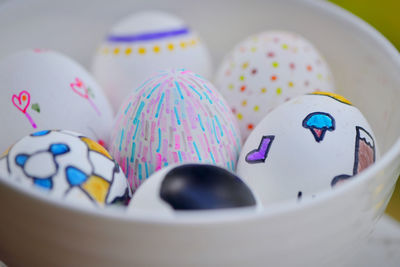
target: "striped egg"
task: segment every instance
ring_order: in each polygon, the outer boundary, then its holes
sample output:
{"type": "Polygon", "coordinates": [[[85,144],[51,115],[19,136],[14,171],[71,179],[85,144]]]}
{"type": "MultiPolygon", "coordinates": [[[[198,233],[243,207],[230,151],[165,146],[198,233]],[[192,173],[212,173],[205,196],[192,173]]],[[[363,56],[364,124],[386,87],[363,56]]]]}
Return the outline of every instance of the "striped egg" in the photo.
{"type": "Polygon", "coordinates": [[[174,69],[156,73],[133,91],[119,110],[111,135],[110,147],[111,153],[124,171],[134,191],[147,177],[153,173],[172,163],[177,164],[190,162],[214,164],[234,171],[241,145],[241,137],[234,117],[228,105],[212,84],[200,76],[190,71],[182,69],[174,69]]]}
{"type": "Polygon", "coordinates": [[[123,19],[115,24],[100,45],[93,62],[93,72],[95,77],[103,87],[116,112],[120,105],[129,94],[131,89],[139,86],[141,81],[156,71],[171,68],[186,68],[206,77],[211,76],[211,61],[209,53],[206,47],[196,32],[191,29],[184,21],[174,15],[158,11],[142,11],[123,19]]]}

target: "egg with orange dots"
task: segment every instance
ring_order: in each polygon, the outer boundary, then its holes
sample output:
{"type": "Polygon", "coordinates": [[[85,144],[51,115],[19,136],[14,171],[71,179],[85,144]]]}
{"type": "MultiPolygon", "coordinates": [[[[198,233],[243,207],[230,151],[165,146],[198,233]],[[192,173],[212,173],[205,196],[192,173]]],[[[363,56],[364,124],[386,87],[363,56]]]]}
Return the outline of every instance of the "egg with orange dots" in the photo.
{"type": "Polygon", "coordinates": [[[322,55],[312,43],[300,35],[291,32],[281,31],[267,31],[249,37],[235,46],[231,52],[227,55],[218,69],[215,79],[216,86],[229,103],[238,120],[243,139],[245,139],[259,122],[270,112],[279,105],[297,96],[316,91],[334,91],[333,78],[329,67],[322,55]]]}

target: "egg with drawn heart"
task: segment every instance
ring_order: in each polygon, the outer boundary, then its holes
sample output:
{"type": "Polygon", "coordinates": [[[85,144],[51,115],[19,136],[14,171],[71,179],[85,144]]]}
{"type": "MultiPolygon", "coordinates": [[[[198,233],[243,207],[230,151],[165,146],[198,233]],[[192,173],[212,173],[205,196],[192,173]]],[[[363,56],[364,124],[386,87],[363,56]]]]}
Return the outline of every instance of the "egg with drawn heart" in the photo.
{"type": "Polygon", "coordinates": [[[48,129],[67,129],[79,132],[101,143],[108,139],[108,133],[112,123],[113,115],[111,107],[102,90],[89,73],[81,66],[71,59],[59,53],[41,49],[22,51],[8,56],[0,61],[0,124],[4,133],[0,141],[0,150],[4,151],[9,146],[24,136],[32,132],[48,129]]]}
{"type": "Polygon", "coordinates": [[[211,57],[205,44],[196,32],[184,21],[175,15],[160,11],[150,10],[135,13],[121,20],[114,25],[101,44],[94,58],[93,65],[93,72],[95,77],[103,87],[116,112],[134,87],[138,87],[143,80],[156,71],[172,68],[184,68],[189,69],[207,78],[211,76],[211,57]]]}
{"type": "Polygon", "coordinates": [[[173,69],[165,71],[160,71],[151,76],[132,92],[120,109],[117,116],[111,133],[110,150],[111,154],[121,166],[135,191],[151,174],[171,164],[178,164],[190,162],[214,164],[234,171],[241,146],[241,139],[233,114],[225,101],[209,81],[188,70],[180,69],[173,69]]]}
{"type": "Polygon", "coordinates": [[[273,202],[287,200],[295,201],[307,198],[317,197],[320,191],[334,188],[351,179],[376,161],[379,156],[378,147],[371,127],[362,113],[345,98],[336,94],[323,92],[301,96],[283,104],[267,115],[251,133],[243,147],[238,163],[237,172],[257,194],[265,207],[273,202]]]}
{"type": "Polygon", "coordinates": [[[334,91],[333,78],[329,67],[323,56],[311,42],[299,34],[286,31],[267,31],[249,37],[236,45],[223,61],[218,70],[215,82],[217,87],[229,103],[239,122],[239,125],[243,139],[247,137],[258,123],[270,112],[279,105],[297,96],[316,91],[334,91]]]}
{"type": "Polygon", "coordinates": [[[105,148],[93,140],[78,133],[62,130],[42,130],[28,135],[14,144],[0,156],[0,179],[11,179],[20,185],[54,198],[80,205],[103,207],[114,205],[127,205],[131,196],[130,186],[125,176],[119,166],[105,149],[105,148]]]}

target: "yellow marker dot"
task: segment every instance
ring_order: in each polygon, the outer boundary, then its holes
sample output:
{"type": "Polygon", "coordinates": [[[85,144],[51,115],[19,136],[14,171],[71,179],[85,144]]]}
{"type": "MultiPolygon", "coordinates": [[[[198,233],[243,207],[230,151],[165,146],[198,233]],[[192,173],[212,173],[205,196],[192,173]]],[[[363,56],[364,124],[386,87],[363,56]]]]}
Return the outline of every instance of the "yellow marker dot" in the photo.
{"type": "Polygon", "coordinates": [[[241,120],[243,119],[243,115],[240,113],[238,113],[237,116],[238,119],[241,120]]]}
{"type": "Polygon", "coordinates": [[[255,110],[253,111],[259,111],[259,106],[257,105],[255,105],[253,109],[255,110]]]}
{"type": "Polygon", "coordinates": [[[287,50],[288,49],[288,45],[286,44],[282,44],[282,49],[287,50]]]}
{"type": "Polygon", "coordinates": [[[280,87],[276,89],[277,96],[278,94],[279,96],[282,92],[282,89],[280,87]]]}
{"type": "Polygon", "coordinates": [[[252,47],[251,50],[252,52],[256,52],[257,51],[257,47],[252,47]]]}
{"type": "Polygon", "coordinates": [[[235,67],[235,63],[231,62],[230,65],[231,68],[234,68],[235,67]]]}
{"type": "Polygon", "coordinates": [[[274,61],[272,64],[273,67],[276,68],[279,66],[278,62],[274,61]]]}
{"type": "Polygon", "coordinates": [[[160,47],[156,45],[153,47],[153,51],[156,53],[159,53],[160,51],[160,47]]]}
{"type": "Polygon", "coordinates": [[[228,89],[233,90],[234,86],[233,84],[229,84],[228,87],[228,89]]]}
{"type": "Polygon", "coordinates": [[[260,89],[262,90],[261,91],[262,93],[266,93],[267,91],[268,90],[264,87],[260,89]]]}
{"type": "Polygon", "coordinates": [[[317,78],[321,80],[323,77],[323,75],[319,73],[318,75],[317,73],[317,78]]]}
{"type": "Polygon", "coordinates": [[[243,62],[242,68],[245,69],[247,68],[249,64],[247,63],[249,62],[245,62],[244,64],[243,62]]]}
{"type": "Polygon", "coordinates": [[[181,48],[184,48],[182,49],[186,48],[186,43],[183,41],[181,42],[180,43],[181,48]]]}
{"type": "Polygon", "coordinates": [[[174,44],[170,43],[167,45],[167,47],[171,52],[174,48],[174,44]]]}
{"type": "Polygon", "coordinates": [[[242,106],[246,106],[247,105],[247,101],[245,100],[243,101],[242,102],[242,106]]]}
{"type": "Polygon", "coordinates": [[[238,78],[242,81],[246,80],[244,79],[246,78],[242,75],[238,78]]]}
{"type": "Polygon", "coordinates": [[[190,42],[190,46],[191,45],[193,46],[197,44],[197,40],[196,39],[192,39],[190,42]]]}
{"type": "Polygon", "coordinates": [[[290,81],[288,84],[289,87],[293,87],[294,85],[294,83],[290,81]]]}
{"type": "Polygon", "coordinates": [[[131,54],[132,53],[132,49],[133,48],[130,47],[126,48],[125,53],[127,55],[131,54]]]}
{"type": "Polygon", "coordinates": [[[109,52],[109,48],[108,47],[104,47],[104,49],[102,51],[103,54],[108,54],[109,52]]]}
{"type": "Polygon", "coordinates": [[[119,49],[118,47],[114,49],[113,53],[117,55],[117,53],[118,55],[120,51],[120,47],[119,49]]]}
{"type": "Polygon", "coordinates": [[[138,48],[138,53],[143,55],[144,54],[146,53],[146,48],[142,47],[138,48]]]}

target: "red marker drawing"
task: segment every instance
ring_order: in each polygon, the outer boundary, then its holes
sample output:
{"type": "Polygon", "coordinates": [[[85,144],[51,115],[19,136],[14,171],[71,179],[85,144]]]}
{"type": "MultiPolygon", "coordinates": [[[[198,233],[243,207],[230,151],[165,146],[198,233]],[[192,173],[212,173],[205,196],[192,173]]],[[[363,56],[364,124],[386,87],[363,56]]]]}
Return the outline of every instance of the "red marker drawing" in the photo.
{"type": "Polygon", "coordinates": [[[84,98],[87,99],[90,104],[95,110],[100,117],[101,113],[97,107],[94,103],[89,96],[88,89],[82,81],[78,78],[76,78],[74,83],[72,83],[70,84],[71,88],[75,93],[84,98]]]}
{"type": "Polygon", "coordinates": [[[37,128],[37,126],[31,117],[27,112],[27,108],[29,107],[30,103],[30,93],[24,90],[20,92],[18,96],[14,94],[12,97],[12,101],[14,105],[15,106],[27,117],[33,128],[37,128]]]}

